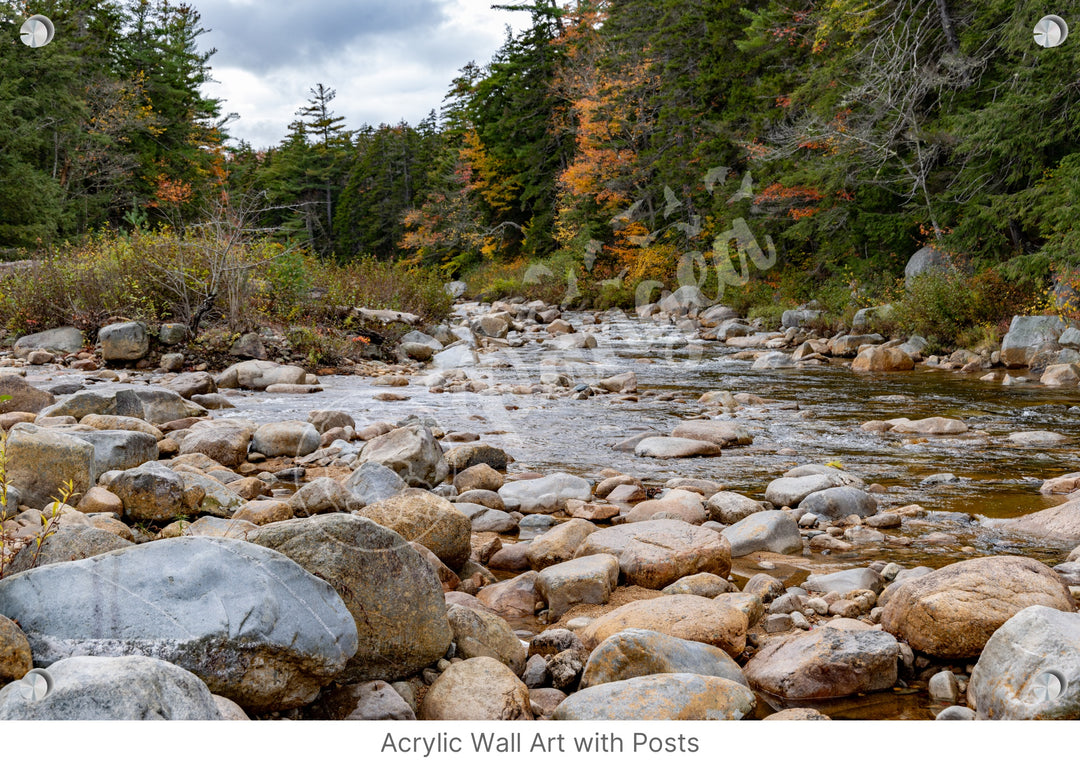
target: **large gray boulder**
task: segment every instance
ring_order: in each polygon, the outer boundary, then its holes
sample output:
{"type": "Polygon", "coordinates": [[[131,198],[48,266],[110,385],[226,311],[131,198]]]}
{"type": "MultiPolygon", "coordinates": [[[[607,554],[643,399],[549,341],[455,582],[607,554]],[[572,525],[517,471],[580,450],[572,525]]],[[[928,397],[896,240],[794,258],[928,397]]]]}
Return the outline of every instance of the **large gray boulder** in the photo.
{"type": "Polygon", "coordinates": [[[915,278],[924,274],[936,272],[948,272],[954,268],[951,260],[944,254],[929,246],[922,248],[912,255],[905,268],[905,277],[907,288],[911,287],[915,278]]]}
{"type": "Polygon", "coordinates": [[[102,348],[102,358],[107,361],[136,361],[145,357],[149,351],[149,338],[146,324],[139,322],[121,322],[102,327],[98,333],[98,340],[102,348]]]}
{"type": "Polygon", "coordinates": [[[19,358],[25,358],[32,350],[45,350],[56,353],[65,354],[74,353],[82,350],[84,345],[83,334],[79,329],[70,326],[51,329],[21,337],[14,343],[14,355],[19,358]]]}
{"type": "Polygon", "coordinates": [[[343,485],[353,498],[357,509],[390,498],[404,490],[408,486],[400,476],[388,467],[377,463],[362,463],[345,481],[343,485]]]}
{"type": "Polygon", "coordinates": [[[378,463],[394,471],[408,484],[415,487],[435,487],[448,476],[448,467],[443,458],[443,450],[429,428],[412,425],[393,430],[371,440],[364,446],[359,459],[360,463],[378,463]]]}
{"type": "Polygon", "coordinates": [[[592,497],[592,486],[589,481],[573,475],[561,473],[534,479],[515,481],[504,484],[498,491],[508,510],[515,510],[525,513],[552,513],[565,510],[567,501],[571,499],[590,501],[592,497]]]}
{"type": "Polygon", "coordinates": [[[1014,316],[1008,332],[1002,340],[1001,349],[1001,358],[1006,367],[1025,367],[1030,365],[1035,355],[1042,349],[1059,349],[1058,341],[1068,327],[1057,315],[1045,316],[1014,316]]]}
{"type": "Polygon", "coordinates": [[[109,471],[126,470],[158,459],[158,449],[156,437],[144,432],[119,430],[100,430],[86,431],[63,431],[76,438],[90,443],[94,448],[95,470],[98,475],[109,471]]]}
{"type": "Polygon", "coordinates": [[[105,721],[168,720],[221,720],[221,715],[209,688],[198,676],[172,663],[147,656],[133,655],[124,657],[76,656],[59,660],[48,667],[52,688],[41,700],[24,696],[19,683],[12,683],[0,690],[0,720],[105,721]]]}
{"type": "Polygon", "coordinates": [[[227,368],[216,380],[218,387],[223,389],[242,388],[257,390],[264,390],[272,384],[305,384],[308,375],[303,369],[297,366],[277,364],[271,361],[251,360],[235,364],[227,368]]]}
{"type": "Polygon", "coordinates": [[[284,554],[309,572],[329,583],[337,591],[355,620],[359,645],[341,677],[349,681],[385,680],[392,681],[412,675],[442,657],[450,644],[451,636],[442,587],[431,565],[396,533],[365,518],[349,514],[337,513],[270,524],[249,533],[246,540],[284,554]]]}
{"type": "Polygon", "coordinates": [[[308,422],[293,420],[265,423],[256,430],[251,440],[251,450],[269,457],[287,456],[292,457],[303,457],[310,454],[320,447],[320,435],[315,426],[308,422]]]}
{"type": "Polygon", "coordinates": [[[994,632],[986,644],[972,673],[967,695],[980,718],[1001,719],[1080,719],[1080,615],[1037,605],[1019,611],[994,632]]]}
{"type": "Polygon", "coordinates": [[[321,687],[339,675],[358,647],[355,620],[333,588],[279,553],[247,542],[227,539],[182,537],[135,546],[86,559],[40,567],[0,580],[0,614],[19,621],[30,642],[36,664],[46,667],[70,656],[156,656],[199,675],[213,693],[224,695],[253,713],[289,709],[311,703],[321,687]]]}
{"type": "Polygon", "coordinates": [[[7,437],[6,454],[6,467],[7,483],[19,491],[21,503],[31,508],[43,508],[59,496],[61,490],[69,481],[76,492],[85,493],[97,479],[94,446],[86,440],[31,424],[19,423],[12,428],[7,437]]]}
{"type": "Polygon", "coordinates": [[[802,551],[803,546],[798,524],[792,513],[783,511],[766,511],[756,513],[723,530],[722,534],[730,543],[732,557],[742,557],[757,551],[765,551],[783,554],[796,554],[802,551]]]}
{"type": "Polygon", "coordinates": [[[842,518],[853,514],[863,517],[871,516],[877,513],[878,505],[875,496],[853,487],[844,486],[830,488],[812,493],[802,500],[799,505],[807,511],[835,519],[842,518]]]}

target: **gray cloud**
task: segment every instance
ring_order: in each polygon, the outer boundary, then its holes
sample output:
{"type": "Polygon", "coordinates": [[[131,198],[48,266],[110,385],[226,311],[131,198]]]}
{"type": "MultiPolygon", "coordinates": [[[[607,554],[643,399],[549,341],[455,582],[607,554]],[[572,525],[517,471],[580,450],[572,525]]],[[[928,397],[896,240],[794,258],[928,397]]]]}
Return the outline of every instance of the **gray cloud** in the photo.
{"type": "Polygon", "coordinates": [[[370,0],[320,0],[316,2],[261,3],[251,4],[217,0],[203,0],[195,4],[209,33],[202,38],[203,46],[218,49],[211,64],[241,68],[259,75],[286,68],[311,66],[340,56],[343,49],[371,45],[387,37],[428,35],[444,21],[444,14],[438,0],[396,0],[392,3],[370,0]]]}

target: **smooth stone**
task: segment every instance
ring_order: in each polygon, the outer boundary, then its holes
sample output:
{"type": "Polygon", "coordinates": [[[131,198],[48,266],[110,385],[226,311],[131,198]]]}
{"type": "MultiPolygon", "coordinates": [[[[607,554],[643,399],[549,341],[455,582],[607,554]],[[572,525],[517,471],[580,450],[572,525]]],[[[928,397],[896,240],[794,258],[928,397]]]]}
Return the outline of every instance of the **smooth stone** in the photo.
{"type": "Polygon", "coordinates": [[[637,677],[593,686],[570,695],[556,708],[553,718],[557,720],[581,721],[741,720],[751,714],[756,704],[755,696],[747,687],[725,678],[687,673],[666,673],[637,677]]]}
{"type": "Polygon", "coordinates": [[[631,602],[595,619],[579,633],[586,648],[594,648],[604,640],[618,632],[631,628],[652,630],[676,637],[708,644],[720,648],[733,657],[738,656],[745,647],[748,619],[742,611],[720,602],[693,595],[664,595],[659,597],[631,602]]]}

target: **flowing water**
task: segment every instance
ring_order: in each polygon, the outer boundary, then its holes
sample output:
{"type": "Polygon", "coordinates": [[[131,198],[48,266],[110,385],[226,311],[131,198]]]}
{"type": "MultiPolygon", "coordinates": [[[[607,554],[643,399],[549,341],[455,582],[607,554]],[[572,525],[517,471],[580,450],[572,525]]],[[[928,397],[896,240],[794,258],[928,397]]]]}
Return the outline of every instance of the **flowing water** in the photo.
{"type": "Polygon", "coordinates": [[[878,497],[884,508],[917,503],[930,511],[926,518],[911,521],[899,534],[916,536],[929,532],[954,533],[960,544],[953,546],[894,547],[874,550],[874,557],[939,566],[955,560],[958,546],[969,546],[978,554],[1024,553],[1050,560],[1061,557],[1062,546],[1044,546],[980,525],[981,518],[1011,518],[1056,505],[1064,499],[1039,495],[1042,480],[1080,469],[1080,393],[1041,387],[1037,381],[1010,387],[980,381],[977,376],[921,368],[912,373],[854,374],[846,361],[800,369],[753,371],[737,350],[712,342],[691,341],[674,327],[616,315],[592,327],[567,314],[578,330],[594,330],[598,348],[562,352],[529,337],[524,345],[480,354],[478,365],[464,367],[469,376],[499,387],[537,384],[544,374],[564,373],[581,384],[630,370],[638,375],[637,401],[602,395],[582,401],[531,394],[432,393],[420,384],[391,390],[410,399],[399,403],[374,400],[385,388],[371,386],[371,379],[343,376],[323,378],[324,392],[310,395],[245,394],[231,397],[238,409],[219,414],[243,416],[260,422],[303,417],[313,408],[341,409],[352,414],[359,426],[380,420],[398,420],[410,414],[434,416],[445,430],[479,432],[482,441],[503,448],[516,459],[510,473],[563,471],[594,478],[609,467],[658,485],[675,476],[710,479],[750,497],[760,496],[770,481],[802,463],[830,463],[888,490],[878,497]],[[612,451],[611,444],[645,430],[668,432],[681,421],[714,409],[697,401],[704,392],[721,390],[757,395],[770,403],[740,407],[734,417],[753,432],[753,445],[725,450],[722,457],[661,461],[612,451]],[[901,417],[916,419],[935,416],[962,419],[975,432],[964,436],[912,439],[861,430],[863,422],[901,417]],[[1008,433],[1039,430],[1059,432],[1070,438],[1062,447],[1028,448],[1008,444],[1008,433]],[[956,484],[919,486],[925,476],[949,472],[961,478],[956,484]]]}
{"type": "MultiPolygon", "coordinates": [[[[1059,504],[1064,498],[1040,496],[1039,487],[1044,479],[1080,470],[1080,393],[1042,388],[1037,381],[1008,387],[969,375],[924,368],[898,374],[857,374],[842,360],[801,369],[754,371],[737,349],[689,338],[675,327],[611,314],[592,326],[579,315],[564,315],[577,329],[594,333],[598,348],[564,352],[529,335],[522,346],[481,352],[475,365],[464,366],[468,376],[502,388],[536,384],[545,375],[561,373],[582,384],[631,370],[638,376],[638,397],[598,396],[582,401],[536,393],[433,393],[419,384],[390,389],[410,400],[388,404],[374,398],[388,389],[373,386],[370,379],[341,376],[323,378],[324,392],[311,395],[240,394],[230,397],[238,408],[222,413],[263,421],[304,418],[311,409],[341,409],[353,415],[359,427],[379,420],[400,420],[410,414],[434,416],[446,431],[471,431],[515,457],[510,474],[569,472],[596,479],[609,467],[659,486],[673,476],[710,479],[746,496],[761,496],[769,482],[796,465],[827,462],[887,489],[877,497],[883,508],[920,503],[928,513],[886,533],[902,540],[843,553],[777,559],[771,571],[793,585],[810,572],[824,572],[880,560],[935,567],[981,555],[1024,554],[1056,565],[1072,547],[1026,539],[983,524],[983,518],[1012,518],[1059,504]],[[645,430],[668,432],[683,420],[718,410],[697,401],[704,392],[720,390],[758,395],[767,403],[739,407],[735,416],[755,436],[752,446],[724,450],[722,457],[661,461],[612,451],[611,444],[645,430]],[[963,436],[911,439],[861,430],[864,421],[935,416],[961,419],[974,431],[963,436]],[[1008,433],[1039,430],[1063,433],[1070,441],[1054,448],[1025,448],[1007,443],[1008,433]],[[952,485],[920,486],[925,476],[952,472],[961,479],[952,485]]],[[[931,705],[925,690],[902,689],[834,702],[821,709],[837,718],[930,719],[940,707],[931,705]]],[[[754,562],[736,561],[736,567],[747,576],[760,569],[754,562]]]]}

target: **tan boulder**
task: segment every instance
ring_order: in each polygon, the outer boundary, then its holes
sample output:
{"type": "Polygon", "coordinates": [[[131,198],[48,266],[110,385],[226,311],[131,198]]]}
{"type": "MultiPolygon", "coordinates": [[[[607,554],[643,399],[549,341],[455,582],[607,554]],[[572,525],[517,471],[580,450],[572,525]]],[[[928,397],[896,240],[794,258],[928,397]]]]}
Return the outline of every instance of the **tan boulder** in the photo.
{"type": "Polygon", "coordinates": [[[731,567],[730,545],[727,539],[714,531],[676,520],[652,520],[644,522],[620,525],[596,531],[587,537],[575,553],[577,557],[602,553],[613,554],[619,561],[621,575],[626,583],[651,589],[661,589],[683,577],[704,572],[726,577],[731,567]]]}
{"type": "Polygon", "coordinates": [[[687,640],[700,642],[718,647],[733,657],[738,656],[744,650],[748,620],[743,612],[723,603],[693,595],[665,595],[657,598],[635,601],[622,606],[596,619],[580,631],[579,635],[587,648],[592,649],[611,636],[628,628],[651,630],[687,640]]]}
{"type": "Polygon", "coordinates": [[[1014,614],[1029,606],[1041,605],[1067,612],[1076,611],[1072,597],[1057,573],[1034,559],[1014,556],[1000,556],[974,559],[956,563],[904,583],[889,600],[883,611],[881,622],[886,631],[908,642],[913,648],[940,658],[967,658],[979,655],[991,635],[1014,614]]]}
{"type": "Polygon", "coordinates": [[[528,688],[508,667],[494,658],[481,656],[454,663],[433,683],[424,698],[419,716],[423,720],[459,720],[490,721],[533,720],[530,704],[528,688]]]}

